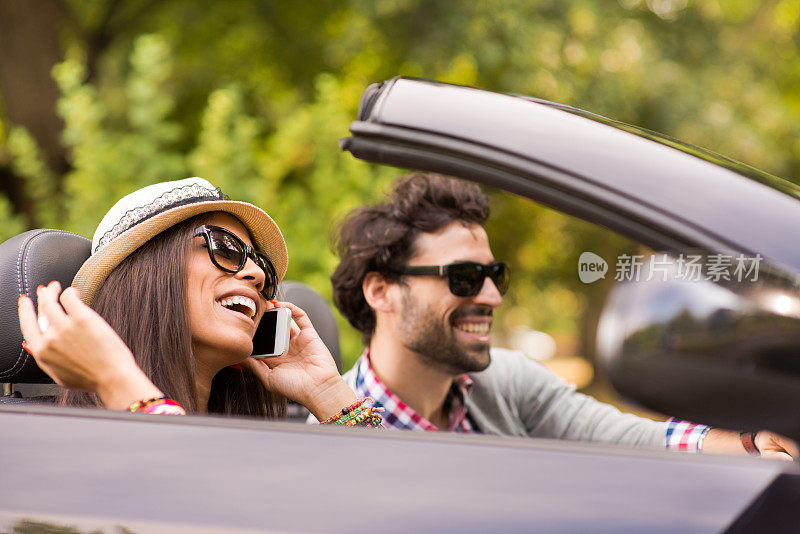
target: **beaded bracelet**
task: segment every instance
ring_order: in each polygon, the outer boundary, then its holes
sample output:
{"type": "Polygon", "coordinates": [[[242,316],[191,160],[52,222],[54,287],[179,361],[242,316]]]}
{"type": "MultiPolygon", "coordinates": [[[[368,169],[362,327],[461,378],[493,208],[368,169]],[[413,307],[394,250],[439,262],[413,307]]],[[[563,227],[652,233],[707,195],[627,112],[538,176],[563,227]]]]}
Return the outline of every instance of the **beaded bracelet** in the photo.
{"type": "Polygon", "coordinates": [[[361,398],[351,405],[342,409],[340,412],[321,422],[321,424],[330,424],[346,426],[382,427],[382,419],[378,412],[383,412],[385,408],[379,407],[364,406],[367,402],[371,403],[374,402],[372,398],[361,398]]]}
{"type": "Polygon", "coordinates": [[[349,414],[355,410],[368,401],[372,401],[372,399],[367,397],[365,398],[359,398],[356,402],[351,405],[347,407],[342,408],[341,412],[334,415],[322,422],[322,424],[327,424],[332,423],[349,414]]]}
{"type": "Polygon", "coordinates": [[[128,411],[135,413],[140,413],[164,415],[186,415],[186,412],[182,406],[174,400],[166,398],[162,396],[144,400],[137,401],[133,403],[128,407],[128,411]]]}

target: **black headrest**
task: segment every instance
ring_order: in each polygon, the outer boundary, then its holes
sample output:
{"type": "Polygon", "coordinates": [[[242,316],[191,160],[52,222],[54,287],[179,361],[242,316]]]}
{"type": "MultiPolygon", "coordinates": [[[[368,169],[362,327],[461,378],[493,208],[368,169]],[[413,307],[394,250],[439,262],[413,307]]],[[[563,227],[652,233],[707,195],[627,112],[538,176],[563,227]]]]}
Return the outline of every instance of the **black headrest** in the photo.
{"type": "Polygon", "coordinates": [[[91,242],[83,236],[61,230],[47,229],[38,229],[22,233],[0,244],[0,383],[51,383],[49,377],[38,368],[34,360],[20,347],[23,340],[19,325],[16,302],[21,294],[26,294],[36,302],[36,287],[58,280],[64,288],[69,286],[78,270],[90,254],[91,242]]]}
{"type": "Polygon", "coordinates": [[[342,365],[338,328],[330,305],[322,296],[309,286],[296,281],[284,280],[279,287],[281,298],[298,306],[306,312],[316,331],[331,353],[341,373],[342,365]]]}

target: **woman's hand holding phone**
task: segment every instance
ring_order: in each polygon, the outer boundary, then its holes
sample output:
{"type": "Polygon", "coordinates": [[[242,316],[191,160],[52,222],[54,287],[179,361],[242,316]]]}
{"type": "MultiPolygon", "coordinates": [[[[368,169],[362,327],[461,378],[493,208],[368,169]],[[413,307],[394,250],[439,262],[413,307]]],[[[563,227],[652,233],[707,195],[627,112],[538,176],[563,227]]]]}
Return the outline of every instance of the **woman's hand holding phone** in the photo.
{"type": "Polygon", "coordinates": [[[304,405],[321,421],[339,412],[342,407],[355,403],[356,395],[343,380],[329,351],[315,330],[306,313],[298,307],[288,302],[272,301],[275,308],[288,308],[295,323],[291,327],[289,346],[287,351],[281,356],[261,359],[249,358],[242,364],[259,377],[266,388],[304,405]]]}

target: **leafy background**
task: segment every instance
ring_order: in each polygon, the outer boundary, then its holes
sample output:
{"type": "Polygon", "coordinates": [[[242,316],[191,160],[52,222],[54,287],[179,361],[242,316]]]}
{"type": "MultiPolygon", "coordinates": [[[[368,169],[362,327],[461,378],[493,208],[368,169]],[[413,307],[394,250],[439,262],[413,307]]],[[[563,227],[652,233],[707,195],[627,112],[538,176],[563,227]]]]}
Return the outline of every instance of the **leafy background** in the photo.
{"type": "MultiPolygon", "coordinates": [[[[351,207],[378,199],[399,171],[366,164],[338,151],[336,139],[346,136],[365,86],[398,75],[424,77],[557,101],[667,134],[726,155],[793,181],[800,175],[800,58],[798,52],[800,5],[796,0],[487,0],[480,2],[401,0],[324,0],[315,2],[176,0],[40,0],[0,3],[0,241],[32,227],[58,227],[91,236],[98,221],[115,200],[134,189],[161,180],[196,175],[207,177],[231,196],[263,206],[282,225],[290,251],[289,278],[301,280],[330,297],[329,274],[337,262],[328,245],[332,226],[351,207]]],[[[499,317],[498,341],[520,324],[554,334],[561,355],[592,356],[591,331],[604,286],[582,286],[574,273],[579,253],[588,249],[610,258],[636,246],[617,235],[513,197],[492,193],[494,215],[489,227],[496,255],[514,264],[514,286],[499,317]]],[[[341,320],[346,364],[360,353],[359,337],[341,320]]]]}

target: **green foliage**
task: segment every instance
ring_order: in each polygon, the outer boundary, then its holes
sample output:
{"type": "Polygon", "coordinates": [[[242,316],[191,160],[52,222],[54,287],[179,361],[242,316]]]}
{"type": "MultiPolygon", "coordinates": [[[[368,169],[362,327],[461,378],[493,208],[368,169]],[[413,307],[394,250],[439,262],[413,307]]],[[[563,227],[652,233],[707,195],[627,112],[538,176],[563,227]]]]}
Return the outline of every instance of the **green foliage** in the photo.
{"type": "Polygon", "coordinates": [[[119,199],[134,189],[169,178],[183,176],[186,172],[185,157],[176,147],[182,128],[168,118],[175,104],[166,83],[170,70],[170,54],[165,39],[155,35],[145,35],[136,40],[131,54],[130,71],[125,81],[125,106],[112,113],[94,86],[85,82],[86,72],[80,60],[71,57],[55,67],[53,74],[63,94],[58,104],[58,112],[65,123],[64,142],[70,149],[72,169],[66,177],[64,202],[68,213],[65,228],[90,237],[102,216],[119,199]]]}
{"type": "Polygon", "coordinates": [[[272,197],[264,190],[274,190],[274,182],[265,183],[256,179],[259,177],[256,147],[256,139],[260,129],[259,122],[245,113],[241,91],[234,86],[214,91],[209,97],[207,106],[203,114],[197,146],[189,156],[190,172],[199,176],[209,177],[231,197],[237,199],[251,199],[272,197]],[[254,187],[262,191],[257,195],[254,187]]]}
{"type": "Polygon", "coordinates": [[[0,196],[0,230],[0,242],[4,241],[9,238],[14,236],[26,230],[24,222],[16,215],[14,213],[13,207],[8,199],[4,196],[0,196]]]}
{"type": "MultiPolygon", "coordinates": [[[[11,157],[12,167],[18,176],[23,177],[26,190],[39,209],[37,213],[39,219],[44,226],[58,227],[62,222],[59,211],[60,204],[52,200],[58,197],[54,186],[55,182],[52,173],[44,162],[38,146],[27,130],[22,127],[13,127],[8,135],[7,148],[11,157]]],[[[8,238],[20,232],[20,221],[8,228],[3,225],[5,231],[9,233],[8,238]]]]}

